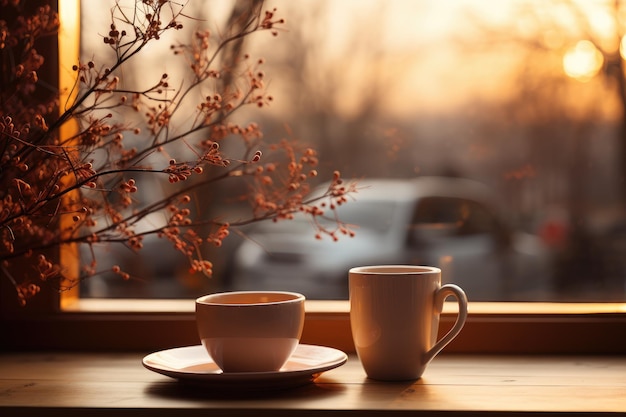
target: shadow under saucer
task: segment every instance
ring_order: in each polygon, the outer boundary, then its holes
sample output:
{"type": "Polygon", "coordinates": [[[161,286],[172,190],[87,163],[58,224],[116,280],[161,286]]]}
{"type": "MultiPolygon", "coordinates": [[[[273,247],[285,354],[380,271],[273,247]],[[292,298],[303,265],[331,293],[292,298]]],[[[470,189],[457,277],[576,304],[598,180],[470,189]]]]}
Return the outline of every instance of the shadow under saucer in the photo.
{"type": "Polygon", "coordinates": [[[247,399],[253,400],[268,399],[274,400],[283,397],[291,399],[325,397],[339,394],[347,389],[342,384],[325,381],[322,385],[314,382],[307,382],[300,385],[278,386],[266,386],[262,387],[256,386],[252,387],[243,385],[229,384],[222,386],[215,384],[206,385],[196,382],[173,380],[167,380],[151,383],[145,389],[145,393],[149,396],[170,399],[205,400],[224,400],[235,399],[239,401],[247,399]]]}

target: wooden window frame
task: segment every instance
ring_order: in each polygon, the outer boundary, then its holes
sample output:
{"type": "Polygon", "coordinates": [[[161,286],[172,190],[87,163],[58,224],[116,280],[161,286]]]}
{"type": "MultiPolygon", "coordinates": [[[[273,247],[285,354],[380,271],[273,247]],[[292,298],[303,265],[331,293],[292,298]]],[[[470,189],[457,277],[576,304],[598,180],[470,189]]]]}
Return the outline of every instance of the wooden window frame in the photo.
{"type": "MultiPolygon", "coordinates": [[[[151,351],[166,348],[198,344],[194,313],[194,300],[134,300],[78,299],[68,303],[62,308],[58,294],[52,294],[48,303],[38,303],[37,308],[6,308],[8,303],[3,303],[0,331],[5,337],[1,346],[6,350],[26,349],[103,350],[111,351],[132,350],[151,351]]],[[[469,316],[463,331],[444,351],[450,353],[494,354],[626,354],[626,303],[470,303],[469,316]]],[[[306,302],[306,318],[302,343],[330,346],[354,353],[350,327],[348,301],[323,301],[311,300],[306,302]]],[[[451,302],[445,304],[441,319],[440,334],[451,327],[456,317],[456,304],[451,302]]]]}

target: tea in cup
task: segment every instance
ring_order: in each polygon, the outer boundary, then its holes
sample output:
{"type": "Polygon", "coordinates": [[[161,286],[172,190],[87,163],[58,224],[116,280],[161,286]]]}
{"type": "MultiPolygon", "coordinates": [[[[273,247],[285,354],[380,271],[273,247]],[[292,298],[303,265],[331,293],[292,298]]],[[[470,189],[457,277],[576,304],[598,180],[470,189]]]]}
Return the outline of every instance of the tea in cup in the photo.
{"type": "Polygon", "coordinates": [[[441,285],[441,272],[439,268],[423,266],[383,265],[360,267],[349,269],[350,320],[353,338],[358,356],[368,377],[380,380],[412,380],[420,378],[429,362],[449,343],[460,333],[467,317],[467,297],[461,288],[452,284],[441,285]],[[451,295],[455,297],[459,305],[459,313],[455,324],[445,336],[437,341],[439,318],[445,299],[451,295]]]}
{"type": "Polygon", "coordinates": [[[269,291],[239,291],[210,294],[196,299],[196,317],[198,333],[202,344],[212,359],[223,372],[268,372],[280,370],[298,346],[304,323],[304,296],[298,293],[269,291]]]}

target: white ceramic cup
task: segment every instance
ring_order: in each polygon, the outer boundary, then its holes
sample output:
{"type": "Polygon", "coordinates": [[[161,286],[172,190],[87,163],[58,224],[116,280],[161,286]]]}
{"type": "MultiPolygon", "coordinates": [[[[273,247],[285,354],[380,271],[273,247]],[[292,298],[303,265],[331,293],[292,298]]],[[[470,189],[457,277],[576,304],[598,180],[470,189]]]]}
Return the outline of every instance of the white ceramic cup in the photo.
{"type": "Polygon", "coordinates": [[[350,315],[353,338],[358,356],[368,377],[380,380],[412,380],[420,378],[429,362],[449,343],[459,334],[467,317],[467,299],[463,289],[453,284],[441,285],[441,272],[439,268],[423,266],[383,265],[357,267],[349,270],[350,315]],[[457,299],[459,306],[459,313],[456,322],[447,334],[437,341],[439,318],[445,299],[451,295],[457,299]]]}
{"type": "Polygon", "coordinates": [[[263,372],[278,371],[287,361],[298,346],[304,323],[304,296],[298,293],[269,291],[240,291],[211,294],[196,299],[196,318],[198,331],[201,342],[213,360],[223,372],[263,372]]]}

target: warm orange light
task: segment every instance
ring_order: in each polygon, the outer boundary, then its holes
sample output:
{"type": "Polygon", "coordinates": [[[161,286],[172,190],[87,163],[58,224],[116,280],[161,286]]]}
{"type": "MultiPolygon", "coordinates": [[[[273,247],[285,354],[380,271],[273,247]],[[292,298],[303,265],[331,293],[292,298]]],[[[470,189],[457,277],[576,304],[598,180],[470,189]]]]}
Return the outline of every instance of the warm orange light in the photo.
{"type": "Polygon", "coordinates": [[[623,36],[620,42],[620,46],[619,48],[621,58],[626,60],[626,35],[624,36],[623,36]]]}
{"type": "MultiPolygon", "coordinates": [[[[79,58],[80,26],[80,0],[59,0],[58,9],[60,24],[58,38],[59,80],[60,106],[59,111],[61,116],[71,105],[78,93],[75,87],[76,73],[71,67],[78,64],[79,58]]],[[[79,259],[78,246],[74,244],[62,245],[60,252],[60,262],[65,268],[63,281],[60,285],[65,288],[71,288],[71,290],[63,291],[61,297],[61,305],[63,309],[78,299],[78,289],[77,282],[79,270],[79,259]]],[[[76,134],[78,127],[76,120],[70,118],[59,128],[62,141],[76,134]]],[[[70,230],[67,223],[72,221],[70,215],[61,217],[60,228],[70,230]]],[[[65,202],[69,202],[76,195],[71,193],[65,197],[65,202]]]]}
{"type": "Polygon", "coordinates": [[[59,0],[59,14],[60,24],[58,37],[59,57],[59,83],[61,98],[61,113],[65,109],[69,102],[74,98],[77,91],[73,88],[76,76],[76,72],[72,70],[72,66],[78,64],[79,56],[80,28],[80,19],[79,15],[80,7],[80,0],[59,0]]]}
{"type": "Polygon", "coordinates": [[[563,67],[565,72],[568,76],[576,79],[582,82],[586,82],[592,79],[601,69],[604,63],[604,58],[601,52],[597,49],[593,43],[587,40],[577,42],[576,46],[567,51],[563,58],[563,67]]]}

